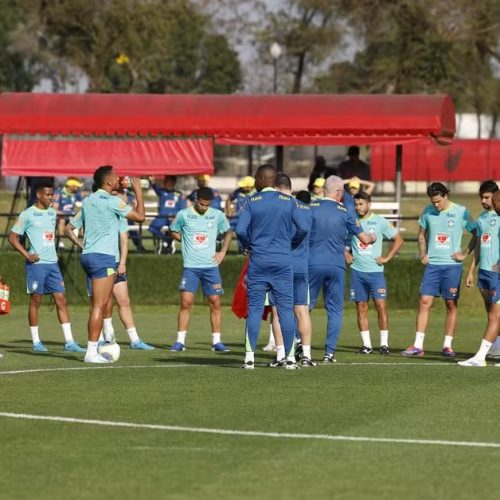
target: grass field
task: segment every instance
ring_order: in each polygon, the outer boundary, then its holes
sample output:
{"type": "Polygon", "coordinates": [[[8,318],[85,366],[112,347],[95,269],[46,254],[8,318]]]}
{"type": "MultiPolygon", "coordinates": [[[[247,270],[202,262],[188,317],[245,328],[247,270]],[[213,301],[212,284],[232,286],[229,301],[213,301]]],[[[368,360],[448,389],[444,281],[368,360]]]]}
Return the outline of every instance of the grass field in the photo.
{"type": "MultiPolygon", "coordinates": [[[[51,352],[37,355],[30,350],[24,307],[17,307],[9,316],[1,317],[0,351],[6,355],[0,363],[0,498],[30,499],[143,498],[335,498],[343,499],[376,498],[498,498],[500,482],[496,469],[500,457],[499,398],[500,369],[491,365],[484,369],[464,369],[439,356],[443,316],[441,307],[436,307],[426,343],[427,356],[423,359],[404,359],[397,352],[413,341],[414,311],[394,311],[391,316],[392,355],[384,358],[377,354],[361,357],[353,352],[360,346],[352,308],[348,307],[336,365],[293,372],[262,367],[272,356],[260,351],[255,371],[242,370],[242,323],[225,311],[224,339],[233,351],[222,356],[210,352],[207,310],[203,305],[195,310],[185,353],[171,354],[165,347],[175,340],[175,308],[137,308],[135,316],[141,337],[159,347],[153,352],[137,352],[127,349],[124,330],[115,319],[115,328],[122,345],[122,357],[116,365],[102,368],[83,365],[81,355],[64,353],[55,313],[45,306],[41,319],[41,335],[51,352]],[[56,417],[52,420],[18,418],[20,414],[56,417]]],[[[477,349],[484,323],[483,315],[461,314],[455,347],[461,360],[477,349]]],[[[313,355],[321,358],[325,316],[320,310],[313,313],[315,334],[313,355]]],[[[75,337],[83,343],[86,315],[85,309],[72,310],[75,337]]],[[[263,329],[261,344],[268,338],[263,329]]]]}

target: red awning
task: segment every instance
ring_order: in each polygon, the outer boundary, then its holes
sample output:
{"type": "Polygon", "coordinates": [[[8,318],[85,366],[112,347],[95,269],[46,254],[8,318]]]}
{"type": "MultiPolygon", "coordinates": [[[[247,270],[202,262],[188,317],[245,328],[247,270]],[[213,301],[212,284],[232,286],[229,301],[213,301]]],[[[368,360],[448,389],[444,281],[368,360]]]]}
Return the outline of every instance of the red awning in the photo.
{"type": "Polygon", "coordinates": [[[11,175],[34,176],[49,176],[70,175],[79,177],[92,175],[99,165],[112,164],[120,175],[164,175],[213,173],[213,147],[211,139],[157,140],[134,139],[126,140],[33,140],[29,138],[22,140],[4,137],[2,152],[2,174],[6,176],[11,175]]]}
{"type": "Polygon", "coordinates": [[[138,94],[49,94],[5,93],[0,95],[0,134],[25,134],[91,136],[141,136],[154,135],[184,137],[211,137],[221,144],[326,145],[339,144],[400,144],[417,141],[431,137],[442,143],[450,143],[455,133],[454,107],[450,97],[445,95],[164,95],[138,94]]]}

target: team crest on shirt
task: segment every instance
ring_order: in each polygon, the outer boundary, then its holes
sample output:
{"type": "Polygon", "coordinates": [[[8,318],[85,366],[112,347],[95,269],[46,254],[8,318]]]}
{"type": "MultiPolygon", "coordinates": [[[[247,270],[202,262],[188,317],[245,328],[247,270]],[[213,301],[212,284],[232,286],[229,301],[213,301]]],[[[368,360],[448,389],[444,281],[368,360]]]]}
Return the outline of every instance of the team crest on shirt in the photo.
{"type": "Polygon", "coordinates": [[[490,223],[490,226],[494,227],[496,224],[496,219],[491,219],[489,223],[490,223]]]}
{"type": "Polygon", "coordinates": [[[453,228],[455,224],[455,221],[453,220],[448,220],[448,227],[453,228]]]}

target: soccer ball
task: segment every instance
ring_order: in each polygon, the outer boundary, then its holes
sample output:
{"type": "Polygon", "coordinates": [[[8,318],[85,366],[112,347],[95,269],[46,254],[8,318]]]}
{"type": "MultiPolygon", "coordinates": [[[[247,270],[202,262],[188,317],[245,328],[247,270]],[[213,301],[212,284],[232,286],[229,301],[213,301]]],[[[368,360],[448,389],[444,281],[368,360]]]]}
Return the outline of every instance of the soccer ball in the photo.
{"type": "Polygon", "coordinates": [[[120,354],[120,346],[116,342],[112,343],[108,343],[106,342],[98,347],[98,351],[104,358],[110,359],[114,362],[118,361],[120,354]]]}

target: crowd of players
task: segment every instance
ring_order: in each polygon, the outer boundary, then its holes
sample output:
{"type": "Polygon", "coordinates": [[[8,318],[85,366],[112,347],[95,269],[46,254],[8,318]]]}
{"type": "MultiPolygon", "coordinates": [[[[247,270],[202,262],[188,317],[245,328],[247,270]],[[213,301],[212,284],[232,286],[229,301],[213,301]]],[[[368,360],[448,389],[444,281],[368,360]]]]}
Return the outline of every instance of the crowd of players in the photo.
{"type": "MultiPolygon", "coordinates": [[[[180,297],[177,338],[170,351],[184,351],[192,304],[200,284],[209,301],[212,332],[211,346],[216,353],[229,351],[221,338],[222,311],[220,297],[224,293],[218,265],[226,255],[235,233],[242,251],[250,255],[246,279],[248,314],[245,331],[245,369],[252,369],[265,304],[272,306],[277,358],[268,366],[290,369],[317,366],[311,355],[311,323],[309,315],[322,291],[327,315],[326,343],[322,363],[336,363],[336,349],[342,326],[346,266],[351,266],[350,299],[355,302],[362,345],[358,353],[367,355],[373,352],[367,312],[371,297],[377,310],[380,335],[379,353],[389,355],[389,332],[386,302],[388,293],[384,275],[384,265],[395,257],[403,244],[403,239],[394,226],[370,210],[371,196],[362,187],[370,188],[370,183],[357,178],[346,181],[334,175],[312,179],[312,192],[302,191],[293,196],[290,179],[267,164],[258,168],[255,178],[243,178],[239,189],[226,201],[226,212],[233,216],[230,223],[221,207],[217,192],[207,186],[208,178],[200,175],[198,188],[188,198],[192,206],[183,206],[184,198],[175,188],[175,178],[166,177],[162,187],[152,183],[160,201],[159,221],[152,226],[170,247],[175,240],[181,242],[184,267],[179,287],[180,297]],[[392,241],[385,256],[381,250],[384,237],[392,241]],[[216,250],[217,239],[222,237],[221,249],[216,250]]],[[[145,220],[144,202],[139,179],[119,179],[110,165],[98,168],[94,175],[95,191],[82,201],[82,209],[61,230],[82,252],[81,263],[87,275],[91,309],[88,326],[88,342],[86,350],[74,341],[55,248],[56,208],[62,210],[71,185],[60,195],[47,185],[37,187],[35,204],[21,213],[9,236],[9,242],[26,260],[26,280],[30,299],[28,316],[34,351],[47,351],[39,336],[38,312],[43,294],[53,294],[65,341],[65,350],[85,353],[85,362],[107,363],[112,361],[98,353],[98,342],[114,342],[111,312],[114,294],[133,349],[154,349],[139,337],[133,321],[128,293],[126,271],[128,222],[137,223],[145,220]],[[18,238],[26,233],[32,246],[27,251],[18,238]],[[127,186],[134,193],[133,207],[126,190],[127,186]],[[83,243],[77,236],[83,230],[83,243]]],[[[451,201],[447,187],[438,182],[431,183],[427,191],[430,202],[419,219],[418,249],[424,269],[417,315],[417,325],[414,343],[400,354],[410,357],[424,357],[424,338],[434,297],[442,296],[447,305],[442,356],[455,357],[452,344],[456,328],[463,260],[472,253],[473,261],[466,279],[467,286],[472,286],[474,272],[478,268],[478,284],[487,310],[487,325],[478,353],[472,358],[458,363],[463,366],[485,366],[485,357],[500,355],[500,347],[496,345],[500,316],[498,280],[500,191],[494,181],[485,181],[479,189],[484,211],[476,222],[471,218],[468,209],[451,201]],[[460,250],[464,229],[473,235],[466,249],[460,250]]]]}

